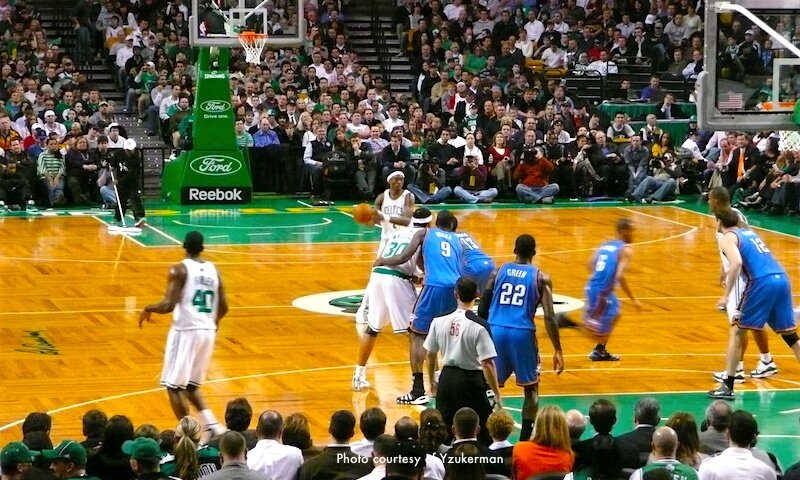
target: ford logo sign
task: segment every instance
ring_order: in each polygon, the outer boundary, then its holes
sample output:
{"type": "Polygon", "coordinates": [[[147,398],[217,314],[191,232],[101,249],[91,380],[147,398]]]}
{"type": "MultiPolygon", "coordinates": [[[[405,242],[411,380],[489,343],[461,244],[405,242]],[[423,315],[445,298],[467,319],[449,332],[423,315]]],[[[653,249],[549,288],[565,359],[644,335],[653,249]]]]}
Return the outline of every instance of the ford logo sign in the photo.
{"type": "Polygon", "coordinates": [[[240,160],[232,157],[221,155],[207,155],[209,156],[198,157],[191,161],[189,166],[191,170],[201,175],[218,176],[232,175],[240,170],[243,166],[240,160]]]}
{"type": "Polygon", "coordinates": [[[211,100],[203,102],[200,106],[200,110],[210,113],[220,113],[225,111],[231,108],[231,104],[225,101],[219,100],[211,100]]]}

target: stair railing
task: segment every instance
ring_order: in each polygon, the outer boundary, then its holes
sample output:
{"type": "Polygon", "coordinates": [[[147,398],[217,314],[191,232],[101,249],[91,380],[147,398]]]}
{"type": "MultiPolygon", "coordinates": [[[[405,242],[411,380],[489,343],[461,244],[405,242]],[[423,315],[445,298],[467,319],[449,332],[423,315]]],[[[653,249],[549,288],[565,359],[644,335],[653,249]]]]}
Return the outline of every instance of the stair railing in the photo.
{"type": "Polygon", "coordinates": [[[393,0],[374,0],[371,4],[370,14],[371,20],[371,35],[375,42],[376,52],[378,60],[378,68],[385,73],[383,80],[385,85],[391,85],[391,77],[392,71],[391,67],[392,57],[388,49],[387,40],[387,33],[384,24],[384,20],[387,13],[392,15],[393,0]]]}

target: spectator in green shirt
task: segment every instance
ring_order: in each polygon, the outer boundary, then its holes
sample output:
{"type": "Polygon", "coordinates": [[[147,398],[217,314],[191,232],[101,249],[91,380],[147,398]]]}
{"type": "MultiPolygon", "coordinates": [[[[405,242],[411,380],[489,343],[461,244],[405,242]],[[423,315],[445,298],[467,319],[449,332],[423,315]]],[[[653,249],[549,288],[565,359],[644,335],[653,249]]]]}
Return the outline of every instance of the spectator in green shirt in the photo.
{"type": "Polygon", "coordinates": [[[658,470],[665,470],[671,473],[674,479],[697,480],[699,475],[693,468],[680,462],[676,458],[676,454],[679,442],[677,433],[670,427],[665,426],[656,429],[653,434],[652,443],[653,450],[652,455],[655,458],[653,462],[637,470],[630,476],[630,480],[642,480],[647,472],[658,470]]]}
{"type": "Polygon", "coordinates": [[[64,181],[66,172],[65,161],[60,151],[59,143],[56,136],[50,136],[47,141],[47,149],[39,155],[37,172],[48,193],[49,206],[59,206],[64,204],[66,200],[64,194],[64,181]]]}
{"type": "Polygon", "coordinates": [[[237,118],[235,124],[237,145],[241,149],[249,148],[254,146],[254,142],[252,136],[245,128],[244,118],[237,118]]]}

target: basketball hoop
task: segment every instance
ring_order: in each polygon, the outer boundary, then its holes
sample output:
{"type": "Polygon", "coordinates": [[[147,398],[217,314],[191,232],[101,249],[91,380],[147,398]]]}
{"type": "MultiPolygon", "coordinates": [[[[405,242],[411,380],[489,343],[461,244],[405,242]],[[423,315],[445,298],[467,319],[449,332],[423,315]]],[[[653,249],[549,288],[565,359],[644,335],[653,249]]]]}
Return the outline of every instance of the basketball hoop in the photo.
{"type": "Polygon", "coordinates": [[[255,65],[260,64],[262,52],[268,41],[268,35],[257,33],[250,31],[245,31],[238,34],[238,38],[246,54],[245,60],[249,63],[255,65]]]}

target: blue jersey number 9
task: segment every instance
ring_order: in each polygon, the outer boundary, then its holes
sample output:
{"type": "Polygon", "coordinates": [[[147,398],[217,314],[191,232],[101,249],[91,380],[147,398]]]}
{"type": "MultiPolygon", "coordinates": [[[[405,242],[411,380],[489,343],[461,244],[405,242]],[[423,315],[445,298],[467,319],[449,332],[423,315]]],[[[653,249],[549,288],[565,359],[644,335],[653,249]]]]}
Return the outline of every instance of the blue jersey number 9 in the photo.
{"type": "Polygon", "coordinates": [[[526,286],[521,284],[515,285],[508,283],[503,283],[501,287],[499,302],[502,305],[524,306],[523,305],[524,298],[526,294],[526,286]]]}
{"type": "Polygon", "coordinates": [[[443,257],[450,257],[452,252],[450,243],[446,242],[447,241],[442,241],[441,244],[441,252],[443,257]]]}

